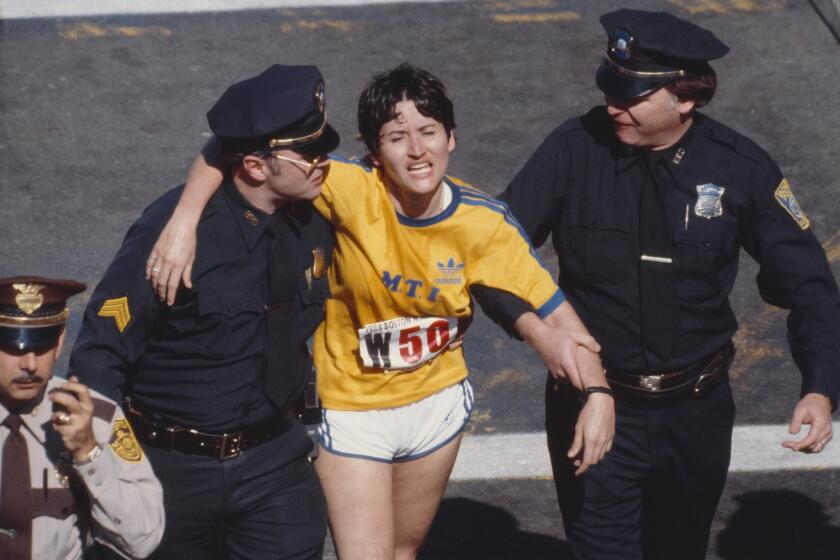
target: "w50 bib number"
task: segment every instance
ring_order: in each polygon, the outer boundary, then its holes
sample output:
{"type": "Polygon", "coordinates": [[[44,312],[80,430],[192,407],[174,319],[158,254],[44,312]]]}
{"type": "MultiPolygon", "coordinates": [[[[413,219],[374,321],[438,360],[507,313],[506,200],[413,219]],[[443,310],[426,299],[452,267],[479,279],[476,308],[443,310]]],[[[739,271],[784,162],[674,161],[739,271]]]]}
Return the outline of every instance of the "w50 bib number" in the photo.
{"type": "Polygon", "coordinates": [[[365,367],[383,369],[413,369],[430,360],[443,351],[454,338],[458,337],[458,324],[456,319],[450,318],[425,317],[423,318],[398,318],[368,325],[358,330],[360,354],[365,367]]]}

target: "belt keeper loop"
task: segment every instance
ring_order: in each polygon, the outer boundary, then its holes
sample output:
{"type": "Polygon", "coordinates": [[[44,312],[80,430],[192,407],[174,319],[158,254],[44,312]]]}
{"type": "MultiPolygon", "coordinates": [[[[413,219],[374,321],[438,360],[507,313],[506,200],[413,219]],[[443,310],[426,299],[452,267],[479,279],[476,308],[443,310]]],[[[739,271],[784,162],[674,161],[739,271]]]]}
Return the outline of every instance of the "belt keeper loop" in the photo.
{"type": "Polygon", "coordinates": [[[167,426],[164,431],[168,434],[169,444],[169,449],[170,451],[175,449],[176,445],[175,439],[176,429],[174,426],[167,426]]]}
{"type": "Polygon", "coordinates": [[[226,459],[227,452],[227,448],[228,434],[224,433],[221,437],[221,443],[220,441],[218,460],[222,461],[226,459]]]}

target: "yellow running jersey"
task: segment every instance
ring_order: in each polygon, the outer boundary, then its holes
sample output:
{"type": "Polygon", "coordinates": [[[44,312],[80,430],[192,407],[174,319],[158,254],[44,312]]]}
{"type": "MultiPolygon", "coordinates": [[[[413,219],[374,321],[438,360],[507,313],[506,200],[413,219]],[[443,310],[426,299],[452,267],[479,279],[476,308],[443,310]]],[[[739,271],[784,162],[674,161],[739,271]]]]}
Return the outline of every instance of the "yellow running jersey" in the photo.
{"type": "Polygon", "coordinates": [[[446,182],[452,192],[451,204],[439,215],[426,219],[413,219],[397,214],[379,170],[370,170],[359,163],[334,158],[315,207],[335,226],[336,245],[328,277],[332,294],[326,305],[326,318],[314,336],[314,358],[318,373],[319,394],[324,408],[342,410],[361,410],[396,407],[415,402],[467,377],[467,369],[461,348],[447,352],[448,344],[462,332],[472,316],[470,285],[479,284],[506,290],[529,302],[543,318],[563,302],[564,296],[538,259],[522,229],[502,203],[476,189],[447,177],[446,182]]]}

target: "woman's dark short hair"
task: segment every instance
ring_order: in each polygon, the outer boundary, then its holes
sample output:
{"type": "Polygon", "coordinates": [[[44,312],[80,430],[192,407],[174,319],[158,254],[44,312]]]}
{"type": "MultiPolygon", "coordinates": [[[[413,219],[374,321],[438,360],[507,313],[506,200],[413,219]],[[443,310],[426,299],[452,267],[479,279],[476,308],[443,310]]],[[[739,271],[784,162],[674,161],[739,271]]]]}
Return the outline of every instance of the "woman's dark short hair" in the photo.
{"type": "Polygon", "coordinates": [[[702,107],[711,102],[716,90],[717,82],[715,73],[709,69],[710,73],[705,73],[701,75],[684,78],[665,84],[665,89],[675,95],[679,101],[694,101],[696,109],[702,107]]]}
{"type": "Polygon", "coordinates": [[[358,105],[358,117],[359,139],[364,142],[370,154],[379,154],[379,134],[383,125],[394,119],[396,104],[401,101],[413,101],[421,115],[435,119],[443,125],[449,136],[455,126],[453,105],[446,93],[446,88],[440,80],[428,72],[408,64],[401,64],[395,68],[375,75],[365,87],[360,97],[358,105]]]}

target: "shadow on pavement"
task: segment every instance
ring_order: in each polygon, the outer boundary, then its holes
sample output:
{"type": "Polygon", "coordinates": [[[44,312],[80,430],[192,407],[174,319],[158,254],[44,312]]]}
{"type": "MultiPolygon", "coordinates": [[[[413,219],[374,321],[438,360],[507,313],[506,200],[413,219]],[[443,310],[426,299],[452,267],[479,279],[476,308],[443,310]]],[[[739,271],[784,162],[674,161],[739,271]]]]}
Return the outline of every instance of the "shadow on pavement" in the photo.
{"type": "Polygon", "coordinates": [[[829,517],[820,503],[798,492],[789,490],[772,490],[746,493],[736,497],[737,507],[729,517],[723,530],[718,537],[716,552],[722,560],[822,560],[836,559],[840,554],[840,528],[829,525],[829,517]]]}
{"type": "Polygon", "coordinates": [[[442,503],[429,534],[418,556],[419,560],[469,560],[473,559],[492,560],[572,560],[570,548],[564,541],[544,535],[522,531],[516,518],[504,509],[466,498],[446,498],[442,503]]]}

